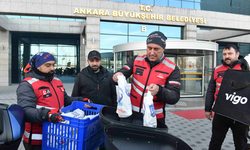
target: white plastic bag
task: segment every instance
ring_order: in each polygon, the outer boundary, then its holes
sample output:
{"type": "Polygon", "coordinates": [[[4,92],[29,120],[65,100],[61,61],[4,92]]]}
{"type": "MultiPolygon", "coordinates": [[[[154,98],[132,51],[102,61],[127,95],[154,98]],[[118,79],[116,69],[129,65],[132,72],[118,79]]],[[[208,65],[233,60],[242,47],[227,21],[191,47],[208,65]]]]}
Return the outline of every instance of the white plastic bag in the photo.
{"type": "Polygon", "coordinates": [[[79,109],[77,109],[72,112],[64,113],[60,114],[63,116],[72,117],[74,118],[83,119],[85,115],[85,112],[82,110],[78,108],[79,109]]]}
{"type": "Polygon", "coordinates": [[[153,102],[153,96],[152,96],[150,91],[149,90],[144,98],[143,106],[144,108],[143,123],[144,126],[156,128],[157,126],[157,122],[156,117],[155,110],[153,102]]]}
{"type": "Polygon", "coordinates": [[[118,78],[119,97],[118,100],[117,108],[116,112],[120,118],[126,118],[132,115],[132,107],[130,97],[130,95],[127,88],[127,83],[126,79],[124,75],[119,75],[118,78]]]}

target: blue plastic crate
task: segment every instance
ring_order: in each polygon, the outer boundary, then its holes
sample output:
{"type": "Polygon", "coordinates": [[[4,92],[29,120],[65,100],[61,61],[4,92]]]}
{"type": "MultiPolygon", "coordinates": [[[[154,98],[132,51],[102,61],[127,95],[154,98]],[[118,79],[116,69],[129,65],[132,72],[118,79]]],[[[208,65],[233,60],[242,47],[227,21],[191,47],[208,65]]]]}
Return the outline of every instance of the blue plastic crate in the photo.
{"type": "MultiPolygon", "coordinates": [[[[69,121],[69,124],[62,123],[58,123],[44,122],[43,124],[43,128],[42,149],[45,150],[94,150],[101,145],[104,141],[104,133],[100,126],[99,116],[98,115],[91,119],[87,118],[88,119],[78,119],[70,117],[64,116],[62,117],[66,120],[69,121]]],[[[85,113],[85,115],[94,115],[99,114],[100,109],[104,106],[100,105],[91,103],[92,104],[88,103],[87,104],[98,109],[94,110],[96,109],[88,109],[83,106],[87,103],[84,102],[74,101],[71,105],[66,107],[62,108],[62,112],[67,113],[67,112],[71,112],[78,108],[83,110],[85,113]]]]}

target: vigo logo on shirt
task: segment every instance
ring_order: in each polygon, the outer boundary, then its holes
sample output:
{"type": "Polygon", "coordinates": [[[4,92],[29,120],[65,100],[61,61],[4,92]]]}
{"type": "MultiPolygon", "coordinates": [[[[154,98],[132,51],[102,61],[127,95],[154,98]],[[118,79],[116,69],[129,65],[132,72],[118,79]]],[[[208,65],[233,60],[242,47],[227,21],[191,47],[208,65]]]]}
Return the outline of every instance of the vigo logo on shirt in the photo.
{"type": "Polygon", "coordinates": [[[235,94],[237,93],[235,92],[232,94],[225,93],[226,99],[227,100],[233,101],[231,102],[235,105],[239,103],[244,104],[246,104],[248,100],[248,98],[246,97],[240,96],[235,94]]]}

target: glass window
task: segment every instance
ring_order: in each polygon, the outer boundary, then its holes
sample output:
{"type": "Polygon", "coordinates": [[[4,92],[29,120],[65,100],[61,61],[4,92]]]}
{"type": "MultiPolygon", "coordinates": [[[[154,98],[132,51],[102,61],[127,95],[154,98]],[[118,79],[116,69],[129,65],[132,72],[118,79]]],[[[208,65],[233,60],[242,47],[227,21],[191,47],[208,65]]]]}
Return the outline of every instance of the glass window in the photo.
{"type": "Polygon", "coordinates": [[[39,52],[39,44],[31,44],[30,53],[31,56],[33,56],[39,52]]]}
{"type": "Polygon", "coordinates": [[[194,9],[194,2],[192,2],[182,1],[182,8],[193,9],[194,9]]]}
{"type": "Polygon", "coordinates": [[[150,4],[154,5],[154,0],[140,0],[140,3],[143,4],[149,4],[150,6],[150,4]]]}
{"type": "Polygon", "coordinates": [[[74,57],[70,57],[58,56],[58,64],[61,64],[57,66],[60,67],[61,65],[62,68],[69,67],[75,67],[76,65],[76,58],[74,57]]]}
{"type": "Polygon", "coordinates": [[[240,14],[249,15],[250,9],[248,8],[241,8],[240,10],[240,14]]]}
{"type": "Polygon", "coordinates": [[[169,0],[169,7],[176,7],[181,8],[181,1],[177,0],[169,0]]]}
{"type": "Polygon", "coordinates": [[[233,4],[230,6],[239,7],[240,5],[240,1],[238,0],[231,0],[231,4],[233,4]]]}
{"type": "Polygon", "coordinates": [[[28,19],[39,19],[39,17],[37,16],[21,16],[21,18],[28,19]]]}
{"type": "Polygon", "coordinates": [[[107,34],[127,34],[128,26],[128,24],[127,23],[123,23],[109,22],[101,22],[100,25],[100,33],[102,34],[106,33],[107,34]]]}
{"type": "MultiPolygon", "coordinates": [[[[28,41],[29,39],[29,43],[35,44],[39,44],[39,40],[40,42],[39,38],[27,38],[28,41]]],[[[21,39],[23,39],[22,37],[21,39]]]]}
{"type": "Polygon", "coordinates": [[[84,19],[75,19],[75,21],[82,22],[86,22],[86,20],[84,19]]]}
{"type": "Polygon", "coordinates": [[[103,49],[113,49],[113,46],[116,45],[124,43],[127,43],[127,36],[113,35],[100,35],[100,48],[103,49]]]}
{"type": "Polygon", "coordinates": [[[57,43],[59,44],[66,45],[76,45],[77,44],[76,40],[72,39],[57,39],[57,43]]]}
{"type": "Polygon", "coordinates": [[[207,9],[206,10],[215,11],[219,10],[217,9],[217,5],[211,4],[207,4],[207,9]]]}
{"type": "MultiPolygon", "coordinates": [[[[103,52],[107,53],[105,52],[109,53],[112,52],[113,54],[113,49],[100,49],[100,53],[105,53],[103,52]]],[[[113,47],[112,46],[112,48],[113,48],[113,47]]]]}
{"type": "Polygon", "coordinates": [[[147,37],[145,36],[146,37],[133,36],[129,36],[129,41],[127,42],[135,42],[142,41],[146,41],[147,37]]]}
{"type": "Polygon", "coordinates": [[[63,21],[75,21],[75,19],[73,18],[58,18],[58,20],[63,21]]]}
{"type": "Polygon", "coordinates": [[[200,5],[201,9],[199,10],[207,10],[207,3],[201,2],[200,5]]]}
{"type": "Polygon", "coordinates": [[[207,3],[214,4],[214,5],[218,4],[218,0],[207,0],[207,3]]]}
{"type": "Polygon", "coordinates": [[[40,19],[45,20],[57,20],[57,17],[40,17],[40,19]]]}
{"type": "Polygon", "coordinates": [[[156,25],[152,25],[136,24],[129,24],[129,35],[140,35],[149,36],[147,35],[154,31],[158,31],[158,26],[156,25]],[[142,29],[143,28],[146,30],[142,31],[142,29]]]}
{"type": "Polygon", "coordinates": [[[58,55],[63,56],[76,56],[76,52],[75,54],[76,50],[76,47],[75,46],[67,45],[58,45],[58,55]]]}
{"type": "Polygon", "coordinates": [[[193,0],[196,2],[201,2],[201,0],[193,0]]]}
{"type": "Polygon", "coordinates": [[[197,10],[201,10],[201,3],[195,3],[195,9],[197,10]]]}
{"type": "Polygon", "coordinates": [[[155,5],[164,6],[168,6],[168,0],[155,0],[155,5]]]}
{"type": "Polygon", "coordinates": [[[219,5],[230,6],[230,1],[232,0],[219,0],[218,3],[219,5]]]}
{"type": "Polygon", "coordinates": [[[240,8],[238,7],[231,7],[231,13],[234,13],[239,14],[240,10],[240,8]]]}
{"type": "Polygon", "coordinates": [[[230,7],[226,6],[218,5],[218,10],[219,12],[223,12],[230,13],[230,7]]]}
{"type": "Polygon", "coordinates": [[[160,31],[163,32],[168,39],[171,37],[173,38],[177,38],[181,39],[182,34],[181,30],[183,29],[181,27],[167,26],[160,26],[160,31]]]}
{"type": "Polygon", "coordinates": [[[171,37],[167,37],[167,40],[181,40],[181,37],[177,38],[171,37]]]}
{"type": "Polygon", "coordinates": [[[139,3],[139,0],[125,0],[125,2],[130,3],[139,3]]]}
{"type": "Polygon", "coordinates": [[[46,38],[40,38],[40,43],[45,44],[53,44],[57,43],[57,39],[51,38],[52,39],[46,38]]]}
{"type": "Polygon", "coordinates": [[[6,17],[11,18],[21,18],[21,16],[19,15],[5,15],[6,17]]]}
{"type": "Polygon", "coordinates": [[[53,55],[57,55],[57,45],[47,44],[40,44],[40,51],[38,52],[48,52],[52,54],[53,55]]]}

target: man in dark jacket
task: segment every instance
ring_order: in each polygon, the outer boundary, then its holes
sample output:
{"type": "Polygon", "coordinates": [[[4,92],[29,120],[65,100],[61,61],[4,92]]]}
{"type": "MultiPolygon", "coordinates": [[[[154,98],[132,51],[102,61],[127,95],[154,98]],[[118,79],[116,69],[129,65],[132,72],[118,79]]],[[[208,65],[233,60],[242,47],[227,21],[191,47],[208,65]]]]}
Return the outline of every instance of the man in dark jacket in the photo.
{"type": "Polygon", "coordinates": [[[222,64],[215,67],[212,74],[208,87],[205,104],[205,114],[206,116],[210,121],[212,117],[213,118],[212,127],[212,135],[211,140],[209,146],[209,150],[220,150],[223,142],[227,133],[228,129],[231,128],[233,135],[234,143],[236,150],[242,150],[245,145],[247,144],[247,140],[246,135],[247,134],[249,129],[248,126],[229,118],[216,113],[215,113],[214,117],[212,113],[212,108],[213,104],[217,98],[224,74],[227,69],[235,69],[239,70],[243,69],[241,64],[238,59],[239,55],[239,51],[237,47],[234,45],[228,45],[224,47],[223,52],[223,57],[222,64]]]}
{"type": "Polygon", "coordinates": [[[94,50],[88,53],[88,64],[90,65],[85,68],[83,68],[81,72],[77,75],[71,96],[73,97],[80,96],[90,99],[93,103],[104,105],[112,106],[116,106],[117,104],[116,88],[115,85],[111,84],[110,79],[111,81],[111,75],[108,70],[101,66],[101,55],[98,51],[94,50]]]}
{"type": "Polygon", "coordinates": [[[81,101],[84,99],[81,97],[77,97],[73,98],[68,96],[64,89],[62,82],[58,78],[54,77],[54,68],[55,60],[54,56],[49,53],[45,52],[40,52],[33,56],[24,70],[25,78],[19,85],[16,92],[17,94],[17,103],[23,107],[25,119],[25,129],[23,137],[23,143],[26,150],[41,150],[42,142],[42,128],[43,122],[48,121],[55,123],[63,120],[58,112],[61,108],[65,106],[70,105],[72,101],[79,100],[77,101],[81,101]]]}
{"type": "Polygon", "coordinates": [[[130,97],[133,111],[139,112],[143,112],[143,99],[145,94],[148,90],[151,91],[153,98],[154,105],[156,116],[158,120],[165,124],[165,104],[174,104],[178,102],[180,97],[180,71],[177,65],[171,61],[164,57],[164,52],[166,44],[165,42],[167,38],[166,38],[164,34],[158,31],[156,31],[149,34],[146,41],[147,45],[147,54],[142,56],[135,56],[128,61],[118,72],[113,75],[113,81],[116,82],[118,81],[118,75],[124,75],[127,79],[133,74],[133,80],[132,78],[130,97]]]}

